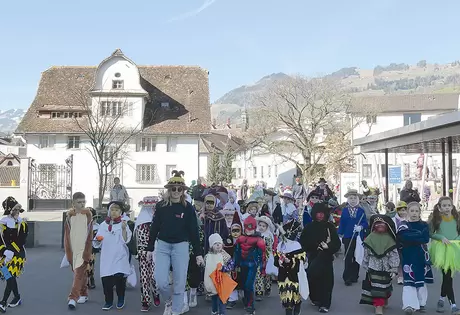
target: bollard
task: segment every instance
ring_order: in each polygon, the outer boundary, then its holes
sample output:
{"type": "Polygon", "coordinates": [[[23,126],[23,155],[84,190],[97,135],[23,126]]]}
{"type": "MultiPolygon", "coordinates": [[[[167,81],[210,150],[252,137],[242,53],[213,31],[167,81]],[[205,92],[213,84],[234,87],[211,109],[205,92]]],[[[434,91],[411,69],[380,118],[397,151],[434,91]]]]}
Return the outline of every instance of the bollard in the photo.
{"type": "Polygon", "coordinates": [[[28,221],[27,224],[28,231],[28,235],[26,239],[25,247],[28,248],[33,248],[38,246],[38,236],[39,232],[38,222],[34,221],[28,221]]]}

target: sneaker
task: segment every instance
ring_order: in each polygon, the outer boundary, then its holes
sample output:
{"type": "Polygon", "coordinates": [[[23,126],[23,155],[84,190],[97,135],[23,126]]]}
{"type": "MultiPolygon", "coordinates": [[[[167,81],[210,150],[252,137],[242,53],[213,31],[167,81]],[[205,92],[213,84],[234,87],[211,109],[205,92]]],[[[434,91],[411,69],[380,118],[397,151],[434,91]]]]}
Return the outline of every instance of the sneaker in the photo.
{"type": "Polygon", "coordinates": [[[399,285],[403,285],[404,282],[403,277],[398,277],[397,280],[397,284],[399,285]]]}
{"type": "Polygon", "coordinates": [[[117,309],[122,309],[125,305],[125,301],[124,297],[118,297],[117,306],[116,304],[117,309]]]}
{"type": "Polygon", "coordinates": [[[160,298],[159,294],[154,294],[153,299],[153,303],[155,307],[159,307],[160,305],[160,298]]]}
{"type": "Polygon", "coordinates": [[[379,306],[375,307],[375,315],[383,315],[383,308],[382,306],[379,306]]]}
{"type": "Polygon", "coordinates": [[[68,301],[68,308],[73,310],[74,309],[76,308],[76,301],[72,299],[68,301]]]}
{"type": "Polygon", "coordinates": [[[149,303],[144,303],[146,302],[142,303],[141,310],[141,312],[148,312],[150,309],[149,305],[147,304],[149,303]]]}
{"type": "Polygon", "coordinates": [[[21,301],[20,297],[14,297],[8,305],[8,307],[13,308],[18,306],[22,304],[22,299],[21,301]]]}
{"type": "Polygon", "coordinates": [[[271,294],[271,290],[266,290],[265,293],[265,297],[269,297],[271,294]]]}
{"type": "Polygon", "coordinates": [[[452,307],[451,312],[452,315],[460,315],[460,310],[457,306],[453,306],[455,307],[452,307]]]}
{"type": "Polygon", "coordinates": [[[210,314],[214,315],[218,315],[218,312],[213,312],[210,314]]]}
{"type": "Polygon", "coordinates": [[[195,294],[190,294],[189,307],[192,308],[197,306],[197,295],[195,294]]]}
{"type": "Polygon", "coordinates": [[[80,296],[78,300],[77,301],[78,304],[83,304],[87,302],[88,301],[88,297],[86,296],[80,296]]]}
{"type": "Polygon", "coordinates": [[[226,307],[226,309],[232,309],[236,306],[237,302],[235,301],[233,301],[229,302],[231,301],[227,302],[226,307]]]}
{"type": "Polygon", "coordinates": [[[165,306],[164,312],[163,315],[172,315],[172,302],[170,301],[166,303],[165,306]]]}
{"type": "Polygon", "coordinates": [[[255,300],[260,302],[261,301],[263,300],[263,296],[261,295],[256,295],[256,296],[255,300]]]}
{"type": "Polygon", "coordinates": [[[419,310],[417,311],[421,313],[426,313],[426,306],[420,306],[419,310]]]}
{"type": "Polygon", "coordinates": [[[325,307],[320,307],[319,310],[320,313],[328,313],[329,311],[329,309],[325,307]]]}
{"type": "Polygon", "coordinates": [[[416,312],[415,311],[413,308],[409,307],[405,309],[404,308],[405,315],[412,315],[416,312]]]}
{"type": "Polygon", "coordinates": [[[6,303],[2,303],[4,302],[0,303],[0,313],[6,313],[6,303]]]}
{"type": "Polygon", "coordinates": [[[440,299],[439,301],[438,299],[437,306],[437,310],[435,310],[439,313],[444,313],[445,309],[444,311],[444,305],[445,305],[444,301],[440,299]]]}
{"type": "Polygon", "coordinates": [[[102,310],[107,311],[113,308],[113,303],[105,303],[102,309],[102,310]]]}
{"type": "Polygon", "coordinates": [[[180,314],[184,314],[188,312],[189,312],[189,305],[187,304],[183,304],[182,310],[181,310],[180,314]]]}

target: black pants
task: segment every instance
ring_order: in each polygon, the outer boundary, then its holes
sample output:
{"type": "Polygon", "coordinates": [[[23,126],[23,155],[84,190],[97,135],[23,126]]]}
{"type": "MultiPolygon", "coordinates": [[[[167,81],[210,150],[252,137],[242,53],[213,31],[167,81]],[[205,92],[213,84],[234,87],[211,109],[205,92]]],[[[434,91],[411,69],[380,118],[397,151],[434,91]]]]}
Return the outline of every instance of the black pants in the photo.
{"type": "Polygon", "coordinates": [[[197,265],[196,261],[196,257],[194,255],[190,255],[188,270],[188,275],[187,273],[188,279],[188,286],[195,289],[198,288],[202,279],[202,272],[201,267],[197,265]]]}
{"type": "Polygon", "coordinates": [[[346,251],[348,250],[347,254],[345,258],[345,263],[343,275],[343,280],[346,282],[352,283],[356,283],[358,281],[359,275],[359,268],[360,268],[359,264],[355,261],[354,254],[356,246],[356,239],[345,239],[345,238],[342,240],[346,251]]]}
{"type": "Polygon", "coordinates": [[[455,300],[453,286],[453,280],[452,275],[450,270],[446,273],[442,272],[443,280],[442,279],[441,293],[441,297],[446,297],[446,295],[448,299],[451,304],[455,304],[455,300]]]}
{"type": "Polygon", "coordinates": [[[15,298],[20,298],[19,292],[18,289],[17,280],[14,276],[6,280],[6,286],[4,291],[4,295],[2,300],[2,304],[6,305],[8,299],[11,294],[12,291],[13,293],[15,298]]]}
{"type": "Polygon", "coordinates": [[[124,298],[125,294],[126,286],[126,280],[123,273],[119,273],[111,276],[101,277],[105,298],[105,302],[109,304],[113,303],[114,296],[113,291],[114,285],[115,287],[118,298],[124,298]]]}
{"type": "Polygon", "coordinates": [[[333,262],[324,265],[321,269],[322,270],[321,274],[315,275],[308,274],[308,278],[310,293],[310,299],[316,306],[321,307],[330,308],[331,304],[333,287],[334,287],[334,279],[333,262]]]}

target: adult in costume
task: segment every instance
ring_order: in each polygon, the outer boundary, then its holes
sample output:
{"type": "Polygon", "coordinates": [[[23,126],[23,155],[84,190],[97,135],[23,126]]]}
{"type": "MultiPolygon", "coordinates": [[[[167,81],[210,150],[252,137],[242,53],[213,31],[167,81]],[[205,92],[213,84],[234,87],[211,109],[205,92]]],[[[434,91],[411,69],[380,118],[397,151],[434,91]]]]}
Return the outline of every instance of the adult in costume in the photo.
{"type": "Polygon", "coordinates": [[[155,219],[152,224],[150,230],[150,236],[147,251],[152,252],[155,250],[155,277],[161,295],[165,302],[165,314],[172,314],[176,315],[180,314],[183,308],[188,266],[189,266],[189,245],[192,245],[194,255],[196,256],[196,263],[200,265],[204,264],[200,242],[198,225],[195,210],[191,204],[186,201],[184,193],[187,189],[183,177],[184,173],[180,171],[173,171],[172,176],[165,187],[167,189],[164,200],[157,204],[155,214],[155,219]],[[172,276],[173,288],[171,288],[170,281],[170,269],[172,265],[172,276]]]}
{"type": "Polygon", "coordinates": [[[2,274],[3,279],[7,279],[2,301],[0,303],[0,311],[5,312],[7,307],[15,307],[21,304],[21,299],[18,288],[17,279],[22,273],[26,257],[25,249],[24,247],[28,233],[28,227],[26,222],[18,216],[24,211],[19,203],[12,197],[8,197],[2,204],[5,216],[0,221],[0,231],[1,235],[0,252],[1,257],[0,264],[4,265],[8,268],[9,275],[2,274]],[[13,292],[14,298],[8,304],[8,299],[12,291],[13,292]]]}
{"type": "Polygon", "coordinates": [[[146,312],[149,310],[152,304],[152,292],[153,294],[153,303],[157,308],[160,304],[160,299],[154,275],[155,263],[148,254],[147,250],[150,234],[150,227],[154,219],[155,207],[159,201],[159,197],[144,197],[140,203],[141,209],[135,223],[135,232],[137,243],[139,267],[139,274],[141,294],[141,311],[146,312]]]}

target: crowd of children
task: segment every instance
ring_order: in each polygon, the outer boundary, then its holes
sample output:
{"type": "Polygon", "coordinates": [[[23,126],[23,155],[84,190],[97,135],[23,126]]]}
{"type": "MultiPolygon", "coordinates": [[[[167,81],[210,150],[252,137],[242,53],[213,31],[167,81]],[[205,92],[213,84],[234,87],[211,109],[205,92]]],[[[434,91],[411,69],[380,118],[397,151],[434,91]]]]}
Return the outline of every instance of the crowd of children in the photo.
{"type": "MultiPolygon", "coordinates": [[[[236,203],[233,192],[220,186],[210,187],[191,200],[185,193],[187,187],[179,180],[183,174],[176,173],[175,182],[171,182],[165,187],[178,196],[179,208],[156,197],[147,197],[140,203],[141,211],[134,222],[130,222],[123,203],[111,202],[108,206],[107,217],[97,224],[94,210],[85,207],[85,196],[78,191],[73,197],[73,208],[68,211],[64,228],[64,262],[71,266],[74,276],[67,306],[72,309],[88,301],[88,290],[97,287],[94,278],[95,253],[100,252],[100,275],[105,299],[102,309],[107,311],[113,308],[122,309],[125,304],[125,291],[133,272],[132,257],[137,257],[139,264],[140,304],[142,313],[149,311],[150,306],[160,306],[160,293],[165,304],[165,315],[177,315],[186,313],[198,304],[197,295],[204,295],[211,303],[212,315],[222,315],[242,302],[247,315],[255,314],[256,305],[272,294],[272,282],[276,278],[280,301],[286,315],[300,315],[303,300],[309,299],[320,313],[327,313],[331,307],[334,284],[334,261],[342,245],[344,246],[344,268],[342,278],[346,287],[358,283],[361,268],[365,270],[365,276],[362,280],[360,304],[371,305],[377,315],[382,315],[393,292],[393,282],[402,285],[402,308],[406,315],[426,312],[428,295],[427,285],[434,282],[432,266],[439,269],[442,276],[440,296],[436,306],[439,313],[443,313],[449,306],[451,314],[460,315],[455,299],[453,277],[460,269],[460,216],[450,197],[440,197],[426,223],[421,218],[421,205],[416,202],[386,203],[385,214],[370,213],[362,205],[358,191],[351,189],[345,194],[346,202],[342,207],[332,198],[323,201],[320,193],[313,191],[306,199],[305,205],[297,205],[291,191],[283,191],[278,205],[273,204],[273,193],[266,191],[253,196],[244,202],[236,203]],[[163,260],[158,261],[155,240],[165,242],[165,232],[153,232],[168,220],[183,219],[186,215],[188,222],[183,221],[185,232],[180,239],[170,241],[174,244],[186,244],[188,250],[180,264],[165,266],[163,260]],[[182,272],[186,279],[183,286],[176,276],[182,272]],[[172,206],[171,219],[167,217],[166,205],[172,206]],[[163,294],[170,289],[170,282],[174,284],[173,294],[163,294]],[[168,271],[171,279],[165,282],[164,271],[168,271]],[[159,273],[157,267],[161,270],[161,284],[157,283],[159,273]]],[[[20,218],[21,206],[10,196],[3,204],[5,217],[0,220],[1,277],[7,281],[4,296],[0,304],[0,313],[22,304],[16,279],[21,274],[25,261],[24,246],[28,231],[26,221],[20,218]],[[15,296],[8,302],[11,292],[15,296]]]]}

